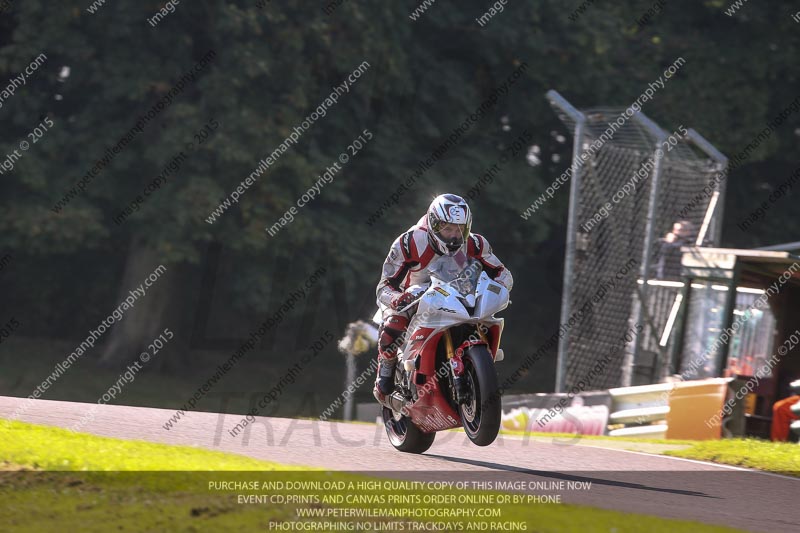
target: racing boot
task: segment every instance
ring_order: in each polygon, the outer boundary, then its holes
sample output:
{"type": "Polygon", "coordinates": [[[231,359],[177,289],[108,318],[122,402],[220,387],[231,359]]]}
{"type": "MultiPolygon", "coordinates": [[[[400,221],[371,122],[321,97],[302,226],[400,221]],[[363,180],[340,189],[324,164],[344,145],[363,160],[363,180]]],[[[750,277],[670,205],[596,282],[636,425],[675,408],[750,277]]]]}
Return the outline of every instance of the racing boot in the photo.
{"type": "Polygon", "coordinates": [[[376,383],[376,389],[381,395],[386,396],[392,393],[395,387],[394,379],[397,360],[396,356],[390,359],[379,356],[379,360],[376,383]]]}
{"type": "Polygon", "coordinates": [[[404,335],[409,321],[407,317],[400,315],[390,315],[379,328],[378,353],[378,364],[377,377],[374,392],[376,398],[380,403],[384,403],[383,398],[395,391],[394,379],[398,350],[404,339],[404,335]]]}

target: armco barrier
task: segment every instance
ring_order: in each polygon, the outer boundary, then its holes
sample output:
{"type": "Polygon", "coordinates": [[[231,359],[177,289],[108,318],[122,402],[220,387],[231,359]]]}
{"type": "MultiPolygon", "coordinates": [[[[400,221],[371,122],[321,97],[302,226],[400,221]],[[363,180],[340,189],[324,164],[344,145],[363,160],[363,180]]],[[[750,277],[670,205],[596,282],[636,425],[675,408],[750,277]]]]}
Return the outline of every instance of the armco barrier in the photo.
{"type": "Polygon", "coordinates": [[[609,417],[609,436],[684,439],[711,439],[720,438],[722,431],[722,421],[714,421],[714,416],[721,412],[731,378],[714,378],[705,380],[686,381],[612,389],[608,390],[612,400],[611,413],[609,417]],[[710,425],[705,423],[712,420],[710,425]]]}
{"type": "Polygon", "coordinates": [[[610,403],[610,397],[606,391],[597,391],[593,392],[583,392],[574,396],[562,393],[508,395],[503,397],[503,411],[501,429],[529,432],[558,433],[573,433],[585,435],[604,435],[606,430],[610,403]]]}
{"type": "Polygon", "coordinates": [[[617,388],[608,390],[611,397],[612,403],[609,419],[609,436],[632,437],[665,438],[667,430],[666,416],[669,411],[669,397],[674,387],[672,383],[617,388]]]}
{"type": "Polygon", "coordinates": [[[529,433],[533,432],[556,433],[571,433],[583,435],[604,435],[606,430],[609,412],[608,407],[604,405],[596,405],[594,406],[569,406],[562,408],[557,412],[546,409],[519,407],[503,412],[501,425],[502,429],[529,433]]]}

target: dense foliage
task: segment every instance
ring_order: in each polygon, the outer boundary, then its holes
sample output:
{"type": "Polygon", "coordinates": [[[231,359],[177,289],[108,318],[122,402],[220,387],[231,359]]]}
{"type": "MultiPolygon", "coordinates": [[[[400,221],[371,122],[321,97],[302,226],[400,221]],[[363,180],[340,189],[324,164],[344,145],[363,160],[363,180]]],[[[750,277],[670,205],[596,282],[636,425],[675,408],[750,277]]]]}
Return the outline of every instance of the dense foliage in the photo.
{"type": "MultiPolygon", "coordinates": [[[[789,2],[749,2],[735,16],[724,15],[725,1],[670,0],[645,26],[637,22],[653,3],[645,1],[597,2],[573,20],[579,1],[510,2],[482,27],[475,22],[492,3],[439,0],[414,22],[408,17],[419,2],[343,2],[331,12],[309,2],[229,2],[210,0],[181,3],[154,28],[147,22],[164,4],[110,0],[90,15],[87,1],[16,1],[0,18],[0,89],[42,52],[48,60],[0,109],[0,158],[5,159],[46,116],[55,124],[0,180],[0,252],[12,254],[13,262],[0,276],[3,320],[15,315],[31,337],[80,339],[115,307],[130,288],[162,262],[171,270],[152,297],[170,304],[155,311],[142,302],[128,326],[118,361],[134,356],[149,339],[148,312],[174,325],[186,347],[235,346],[319,266],[329,272],[307,301],[262,347],[286,350],[301,349],[328,329],[339,335],[347,322],[372,314],[380,265],[393,238],[418,219],[434,194],[449,191],[465,195],[519,136],[527,132],[542,164],[530,164],[523,149],[473,198],[474,231],[484,234],[515,275],[514,305],[507,311],[506,351],[509,369],[557,328],[567,189],[526,222],[518,215],[564,169],[572,152],[567,132],[543,97],[552,87],[580,107],[627,105],[678,56],[687,64],[643,111],[668,130],[681,124],[696,128],[726,154],[738,152],[797,95],[800,30],[789,2]],[[213,225],[205,219],[348,75],[366,60],[370,68],[213,225]],[[523,63],[524,75],[374,224],[366,221],[433,151],[523,63]],[[211,49],[215,58],[59,212],[50,209],[211,49]],[[366,128],[375,136],[292,222],[271,238],[266,232],[366,128]],[[196,144],[161,188],[121,225],[113,221],[212,120],[220,124],[202,144],[196,144]]],[[[750,246],[797,240],[798,221],[790,197],[745,234],[734,223],[796,167],[800,113],[796,113],[729,179],[725,244],[750,246]]],[[[553,362],[542,362],[520,388],[546,390],[552,386],[553,362]]],[[[341,360],[330,347],[330,357],[313,372],[340,372],[341,360]]],[[[171,368],[180,369],[188,359],[174,352],[171,368]]]]}

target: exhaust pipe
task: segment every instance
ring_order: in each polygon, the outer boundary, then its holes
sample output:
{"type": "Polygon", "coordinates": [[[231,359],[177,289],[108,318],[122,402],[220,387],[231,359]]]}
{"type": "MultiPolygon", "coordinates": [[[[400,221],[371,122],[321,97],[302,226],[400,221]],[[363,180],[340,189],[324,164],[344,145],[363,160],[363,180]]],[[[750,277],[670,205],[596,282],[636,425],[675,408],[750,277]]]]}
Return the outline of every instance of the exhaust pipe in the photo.
{"type": "Polygon", "coordinates": [[[396,412],[401,413],[403,412],[408,402],[398,391],[393,391],[390,395],[386,396],[382,402],[377,389],[373,389],[373,394],[379,404],[389,408],[396,412]]]}
{"type": "Polygon", "coordinates": [[[404,413],[407,402],[399,392],[395,391],[390,395],[387,399],[390,405],[389,406],[394,412],[404,413]]]}

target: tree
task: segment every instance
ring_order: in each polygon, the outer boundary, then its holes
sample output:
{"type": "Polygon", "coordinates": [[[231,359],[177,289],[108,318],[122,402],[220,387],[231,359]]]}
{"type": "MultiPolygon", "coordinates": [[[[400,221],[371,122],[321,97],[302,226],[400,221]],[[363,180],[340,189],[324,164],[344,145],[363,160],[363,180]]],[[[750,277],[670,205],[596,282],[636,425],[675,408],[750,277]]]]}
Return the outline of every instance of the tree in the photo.
{"type": "MultiPolygon", "coordinates": [[[[540,149],[541,164],[532,168],[520,152],[474,202],[476,230],[487,235],[518,277],[517,291],[548,295],[510,313],[506,342],[511,362],[529,348],[530,323],[542,337],[554,329],[559,299],[539,248],[563,238],[567,192],[555,198],[541,214],[526,222],[518,216],[568,164],[571,144],[553,140],[565,130],[543,97],[553,87],[582,107],[629,104],[679,55],[687,64],[644,111],[662,124],[693,126],[729,154],[745,144],[791,97],[797,81],[796,57],[798,37],[788,16],[777,20],[765,5],[751,4],[733,19],[723,15],[720,2],[670,4],[645,27],[635,21],[648,5],[630,1],[592,8],[574,21],[562,3],[510,4],[482,28],[474,20],[488,9],[483,1],[436,5],[417,20],[409,20],[410,4],[345,2],[329,15],[321,8],[278,0],[258,5],[211,0],[181,4],[154,27],[147,23],[161,3],[108,2],[91,15],[83,2],[69,1],[54,6],[35,1],[15,3],[10,17],[0,19],[0,65],[0,80],[21,70],[43,51],[48,60],[23,89],[1,108],[0,155],[8,153],[46,116],[55,124],[6,176],[0,216],[0,244],[28,255],[31,272],[45,271],[51,261],[60,267],[47,284],[60,290],[9,288],[12,299],[33,313],[47,307],[71,332],[93,326],[160,263],[169,271],[109,335],[102,360],[117,365],[140,352],[169,317],[193,316],[209,246],[220,247],[231,265],[221,305],[235,310],[243,323],[231,336],[240,335],[282,298],[280,291],[299,283],[322,263],[336,264],[321,298],[321,308],[339,305],[363,314],[390,241],[419,217],[433,195],[447,190],[466,194],[482,174],[525,129],[540,149]],[[377,222],[366,221],[443,141],[523,63],[529,65],[521,79],[377,222]],[[365,61],[369,66],[351,88],[213,223],[205,220],[326,97],[365,61]],[[375,136],[292,222],[272,238],[265,230],[285,214],[366,127],[375,136]],[[162,106],[67,204],[56,213],[51,209],[161,101],[162,106]],[[167,182],[145,199],[142,190],[164,173],[167,182]],[[291,263],[278,288],[272,281],[291,263]],[[85,313],[71,312],[86,297],[85,313]],[[117,224],[126,207],[138,209],[117,224]],[[753,46],[760,50],[760,61],[750,60],[753,46]],[[193,80],[184,77],[201,62],[193,80]]],[[[787,166],[796,116],[753,159],[764,173],[787,166]]],[[[749,196],[748,166],[730,177],[729,213],[749,196]]],[[[336,320],[322,318],[319,327],[337,327],[336,320]]]]}

